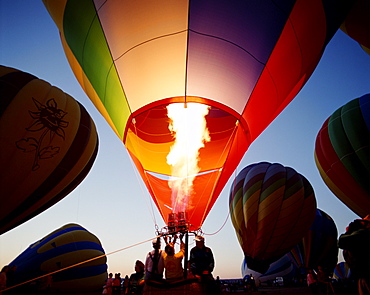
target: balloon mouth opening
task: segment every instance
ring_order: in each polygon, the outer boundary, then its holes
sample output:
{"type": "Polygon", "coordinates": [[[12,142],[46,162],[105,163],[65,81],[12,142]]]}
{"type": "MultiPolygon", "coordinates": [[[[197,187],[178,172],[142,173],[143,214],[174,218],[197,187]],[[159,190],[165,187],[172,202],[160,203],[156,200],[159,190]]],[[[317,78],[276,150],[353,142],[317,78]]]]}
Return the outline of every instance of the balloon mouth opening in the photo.
{"type": "MultiPolygon", "coordinates": [[[[168,116],[168,112],[167,107],[171,105],[178,105],[189,111],[191,105],[203,105],[199,103],[190,103],[188,102],[184,108],[184,103],[174,103],[158,105],[143,111],[139,110],[133,114],[129,124],[128,124],[124,138],[124,143],[131,155],[136,158],[144,170],[157,175],[171,175],[175,177],[181,177],[181,175],[173,173],[171,164],[168,163],[167,157],[171,151],[173,145],[179,133],[175,134],[170,128],[171,120],[168,116]]],[[[237,131],[240,126],[238,118],[229,112],[213,106],[205,105],[208,109],[208,113],[204,117],[210,140],[203,141],[203,146],[199,150],[199,160],[198,164],[200,169],[196,174],[208,173],[210,171],[218,170],[224,163],[227,159],[228,152],[231,150],[231,143],[237,131]]],[[[185,122],[187,124],[193,120],[191,114],[185,122]]]]}
{"type": "MultiPolygon", "coordinates": [[[[162,101],[152,104],[148,107],[142,108],[132,113],[125,131],[124,143],[148,189],[166,225],[169,225],[169,213],[175,213],[186,212],[187,218],[180,229],[197,230],[203,222],[219,193],[219,188],[226,177],[223,173],[226,167],[231,172],[230,166],[236,165],[239,160],[241,149],[237,149],[235,143],[249,143],[249,133],[245,131],[244,126],[239,122],[240,117],[226,106],[214,105],[205,101],[178,101],[162,101]],[[179,141],[179,137],[184,130],[177,129],[178,126],[186,126],[190,135],[190,140],[179,141]],[[193,115],[196,110],[200,111],[202,116],[197,117],[197,128],[189,128],[189,124],[196,120],[193,115]],[[183,125],[177,125],[177,119],[186,118],[183,125]],[[186,147],[186,151],[175,153],[176,148],[186,147]],[[193,139],[196,135],[198,139],[198,145],[193,145],[193,139]],[[169,112],[173,111],[172,107],[175,107],[176,114],[169,116],[169,112]],[[179,157],[172,157],[172,152],[179,157]],[[186,164],[176,166],[181,162],[186,164]],[[192,168],[196,169],[189,169],[191,163],[192,168]],[[191,112],[190,116],[186,112],[191,112]]],[[[172,223],[169,227],[174,231],[172,223]]]]}
{"type": "Polygon", "coordinates": [[[262,274],[265,274],[268,270],[270,266],[271,263],[277,260],[278,259],[271,259],[263,260],[255,259],[249,256],[245,256],[246,264],[247,262],[247,267],[262,274]]]}

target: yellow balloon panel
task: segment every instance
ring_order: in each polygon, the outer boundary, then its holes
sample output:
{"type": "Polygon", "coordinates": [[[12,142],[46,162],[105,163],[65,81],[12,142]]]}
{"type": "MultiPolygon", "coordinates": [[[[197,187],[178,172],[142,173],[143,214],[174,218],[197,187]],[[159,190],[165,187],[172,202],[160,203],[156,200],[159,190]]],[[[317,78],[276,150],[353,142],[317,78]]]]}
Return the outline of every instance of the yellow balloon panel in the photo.
{"type": "MultiPolygon", "coordinates": [[[[147,0],[141,1],[125,1],[117,0],[115,1],[104,1],[104,5],[100,6],[95,3],[95,6],[99,8],[98,12],[99,18],[112,54],[113,60],[117,60],[128,52],[144,44],[152,42],[159,39],[165,39],[170,36],[178,34],[188,29],[188,0],[167,1],[159,3],[156,1],[147,0]]],[[[171,46],[170,48],[177,50],[171,46]]]]}
{"type": "Polygon", "coordinates": [[[179,96],[184,97],[186,92],[185,82],[186,72],[186,55],[187,33],[185,32],[179,34],[168,36],[150,41],[130,51],[115,62],[116,67],[126,94],[132,113],[143,107],[153,102],[163,99],[179,96]],[[159,82],[166,81],[165,84],[159,82]]]}

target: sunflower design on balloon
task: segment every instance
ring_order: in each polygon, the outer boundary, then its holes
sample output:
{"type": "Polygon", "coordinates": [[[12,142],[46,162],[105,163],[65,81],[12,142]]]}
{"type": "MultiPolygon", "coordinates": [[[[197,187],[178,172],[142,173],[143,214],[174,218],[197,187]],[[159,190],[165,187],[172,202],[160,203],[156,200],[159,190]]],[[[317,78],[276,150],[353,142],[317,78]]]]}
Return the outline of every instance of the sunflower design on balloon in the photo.
{"type": "Polygon", "coordinates": [[[58,108],[57,103],[54,99],[49,99],[45,105],[34,98],[32,98],[34,103],[37,108],[37,111],[28,110],[30,115],[35,121],[30,126],[26,128],[27,131],[36,132],[42,131],[41,135],[38,138],[32,137],[23,138],[16,142],[16,146],[24,152],[31,152],[35,153],[32,169],[34,172],[40,168],[39,162],[40,160],[49,159],[59,153],[60,147],[54,146],[51,143],[54,136],[59,136],[65,139],[65,133],[64,129],[70,124],[62,118],[68,113],[58,108]],[[45,141],[49,138],[49,139],[45,145],[45,141]]]}

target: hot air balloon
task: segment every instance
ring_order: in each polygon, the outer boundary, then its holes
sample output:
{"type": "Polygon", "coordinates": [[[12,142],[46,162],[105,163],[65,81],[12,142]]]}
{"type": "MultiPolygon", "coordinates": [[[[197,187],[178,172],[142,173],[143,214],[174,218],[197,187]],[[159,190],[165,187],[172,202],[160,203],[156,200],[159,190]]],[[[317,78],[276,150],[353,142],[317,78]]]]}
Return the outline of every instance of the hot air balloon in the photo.
{"type": "Polygon", "coordinates": [[[15,284],[19,284],[49,274],[52,276],[52,290],[60,292],[85,292],[99,290],[102,288],[107,277],[107,269],[105,253],[98,238],[93,234],[77,224],[67,224],[49,234],[40,240],[32,244],[8,265],[16,265],[15,280],[15,284]],[[69,267],[88,260],[90,261],[70,268],[69,267]],[[57,271],[66,268],[66,269],[59,272],[57,271]]]}
{"type": "Polygon", "coordinates": [[[184,216],[190,230],[196,230],[201,226],[221,191],[251,143],[290,102],[310,77],[322,55],[324,48],[341,24],[347,12],[350,1],[284,1],[171,1],[158,4],[154,1],[76,1],[68,0],[63,2],[42,0],[59,29],[64,50],[73,72],[86,93],[125,145],[164,220],[168,223],[173,214],[184,216]]]}
{"type": "Polygon", "coordinates": [[[343,261],[339,263],[338,263],[335,268],[334,270],[333,277],[334,278],[338,280],[341,280],[350,278],[351,274],[351,271],[347,262],[343,262],[343,261]]]}
{"type": "Polygon", "coordinates": [[[245,257],[242,264],[242,277],[244,278],[249,275],[253,276],[258,287],[262,283],[271,283],[278,277],[283,277],[284,281],[289,281],[293,279],[296,274],[297,269],[288,256],[286,254],[276,261],[271,263],[267,271],[263,274],[253,270],[254,269],[249,269],[245,257]]]}
{"type": "Polygon", "coordinates": [[[0,66],[1,101],[0,110],[0,140],[1,144],[0,163],[1,168],[0,175],[0,235],[34,217],[56,203],[70,193],[86,176],[94,163],[98,149],[98,136],[93,120],[82,105],[63,91],[32,75],[9,67],[0,66]]]}
{"type": "Polygon", "coordinates": [[[311,226],[302,239],[297,245],[292,248],[288,255],[297,267],[304,268],[316,269],[321,265],[324,269],[333,270],[338,260],[337,236],[338,236],[337,228],[332,218],[328,214],[317,208],[315,219],[311,226]]]}
{"type": "Polygon", "coordinates": [[[370,11],[370,0],[355,0],[353,7],[348,14],[345,19],[340,28],[344,32],[353,39],[358,42],[364,51],[370,55],[370,17],[369,19],[370,11]]]}
{"type": "Polygon", "coordinates": [[[262,273],[266,272],[271,262],[275,261],[285,254],[302,239],[314,220],[316,209],[316,201],[313,189],[307,179],[293,169],[277,163],[260,162],[256,164],[249,165],[239,172],[232,184],[230,191],[230,216],[238,239],[245,256],[248,267],[262,273]]]}
{"type": "Polygon", "coordinates": [[[370,105],[370,94],[366,94],[359,98],[352,100],[334,112],[325,122],[317,135],[315,147],[315,158],[316,164],[321,176],[328,187],[344,204],[360,217],[364,217],[370,213],[370,105]]]}

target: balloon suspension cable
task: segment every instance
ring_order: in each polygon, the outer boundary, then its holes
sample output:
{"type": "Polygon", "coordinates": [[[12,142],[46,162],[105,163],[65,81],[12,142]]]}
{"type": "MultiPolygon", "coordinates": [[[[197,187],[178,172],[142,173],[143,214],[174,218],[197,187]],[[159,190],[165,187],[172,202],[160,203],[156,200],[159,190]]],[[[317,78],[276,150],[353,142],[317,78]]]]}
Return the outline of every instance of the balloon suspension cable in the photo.
{"type": "Polygon", "coordinates": [[[160,238],[160,236],[156,236],[156,237],[148,239],[143,241],[114,251],[85,260],[74,264],[43,275],[37,277],[18,284],[5,288],[7,289],[3,289],[0,291],[4,292],[23,285],[40,279],[71,268],[90,262],[107,256],[113,254],[123,251],[148,242],[151,241],[156,238],[160,238]]]}
{"type": "MultiPolygon", "coordinates": [[[[141,179],[134,163],[131,157],[128,158],[130,158],[130,162],[133,169],[138,182],[144,199],[147,206],[149,212],[150,212],[153,222],[155,225],[155,227],[158,227],[156,220],[154,211],[153,204],[150,199],[148,195],[148,191],[142,187],[141,179]]],[[[135,131],[136,136],[137,134],[136,121],[134,117],[133,119],[133,123],[135,131]]],[[[138,140],[137,144],[140,145],[140,143],[138,140]]]]}
{"type": "Polygon", "coordinates": [[[223,229],[226,224],[227,220],[229,219],[230,213],[229,211],[224,222],[218,230],[214,232],[209,234],[205,233],[202,234],[207,235],[209,236],[214,235],[218,233],[223,229]]]}

